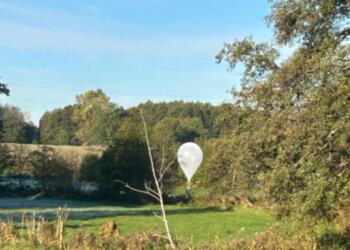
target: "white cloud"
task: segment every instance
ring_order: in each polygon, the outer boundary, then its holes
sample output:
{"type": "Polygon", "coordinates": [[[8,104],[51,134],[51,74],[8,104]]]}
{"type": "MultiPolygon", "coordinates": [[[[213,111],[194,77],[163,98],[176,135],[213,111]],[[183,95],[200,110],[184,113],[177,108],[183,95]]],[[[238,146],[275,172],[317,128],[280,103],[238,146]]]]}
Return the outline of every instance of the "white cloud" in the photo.
{"type": "Polygon", "coordinates": [[[156,37],[153,39],[138,37],[114,37],[109,35],[93,34],[85,34],[78,31],[75,32],[50,29],[0,19],[0,47],[22,50],[44,50],[63,51],[81,53],[87,53],[91,55],[116,54],[158,56],[180,56],[203,55],[213,55],[221,46],[228,37],[222,36],[200,37],[183,37],[179,36],[169,37],[156,37]]]}
{"type": "MultiPolygon", "coordinates": [[[[187,58],[193,56],[207,56],[214,57],[216,53],[222,46],[225,41],[231,40],[232,36],[230,31],[226,33],[205,35],[183,35],[179,34],[171,36],[159,33],[146,37],[142,36],[143,27],[132,27],[125,23],[111,22],[64,11],[60,10],[45,9],[26,5],[21,5],[4,3],[0,3],[0,11],[13,14],[15,18],[8,19],[4,17],[0,18],[0,48],[10,48],[24,51],[41,50],[57,52],[79,53],[87,57],[92,58],[107,55],[121,55],[146,56],[151,58],[158,57],[166,58],[171,57],[182,57],[187,58]],[[119,30],[124,31],[124,35],[120,36],[119,30]],[[107,25],[108,29],[104,29],[107,25]]],[[[161,2],[169,0],[121,0],[121,2],[161,2]]],[[[98,11],[95,5],[83,5],[82,8],[89,12],[98,11]]]]}

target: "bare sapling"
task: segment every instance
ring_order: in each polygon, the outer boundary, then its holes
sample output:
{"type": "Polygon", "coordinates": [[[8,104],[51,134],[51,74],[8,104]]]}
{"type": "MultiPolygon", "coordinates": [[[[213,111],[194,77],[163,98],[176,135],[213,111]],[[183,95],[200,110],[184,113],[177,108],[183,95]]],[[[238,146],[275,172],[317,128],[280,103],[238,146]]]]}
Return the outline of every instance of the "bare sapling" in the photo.
{"type": "Polygon", "coordinates": [[[162,151],[162,158],[160,166],[157,171],[154,163],[148,134],[147,127],[143,113],[140,108],[140,112],[143,124],[145,136],[148,152],[152,174],[156,188],[154,190],[149,183],[145,182],[144,185],[145,189],[140,189],[130,186],[129,184],[119,180],[115,181],[121,183],[125,186],[125,187],[133,191],[141,193],[149,196],[153,198],[159,202],[161,210],[161,216],[155,213],[153,214],[162,221],[167,235],[160,237],[165,237],[169,242],[172,249],[176,248],[171,235],[164,205],[163,194],[163,178],[168,169],[174,164],[175,158],[166,166],[165,161],[164,148],[162,151]]]}

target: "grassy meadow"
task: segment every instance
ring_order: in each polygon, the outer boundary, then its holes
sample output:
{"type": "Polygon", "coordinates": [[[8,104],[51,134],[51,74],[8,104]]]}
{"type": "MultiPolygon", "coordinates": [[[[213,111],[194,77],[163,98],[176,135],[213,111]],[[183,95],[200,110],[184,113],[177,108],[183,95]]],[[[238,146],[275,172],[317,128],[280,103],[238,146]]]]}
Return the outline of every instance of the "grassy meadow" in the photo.
{"type": "MultiPolygon", "coordinates": [[[[160,213],[158,205],[144,205],[140,206],[130,205],[113,205],[94,202],[82,202],[78,201],[46,199],[40,200],[8,199],[0,199],[0,219],[5,222],[9,217],[16,223],[20,223],[23,215],[31,216],[34,212],[36,217],[42,217],[52,220],[56,218],[56,208],[59,206],[67,206],[69,214],[65,226],[64,234],[67,239],[71,238],[76,230],[80,230],[90,233],[97,233],[102,224],[110,220],[114,220],[117,224],[120,232],[125,235],[131,235],[148,231],[155,232],[162,234],[163,230],[163,226],[161,222],[153,213],[160,213]]],[[[176,239],[188,241],[196,245],[201,243],[212,242],[217,238],[223,241],[234,238],[251,238],[257,233],[263,231],[274,223],[274,219],[268,213],[254,209],[239,209],[235,211],[226,211],[213,208],[197,208],[186,205],[170,205],[166,207],[171,231],[176,239]]]]}

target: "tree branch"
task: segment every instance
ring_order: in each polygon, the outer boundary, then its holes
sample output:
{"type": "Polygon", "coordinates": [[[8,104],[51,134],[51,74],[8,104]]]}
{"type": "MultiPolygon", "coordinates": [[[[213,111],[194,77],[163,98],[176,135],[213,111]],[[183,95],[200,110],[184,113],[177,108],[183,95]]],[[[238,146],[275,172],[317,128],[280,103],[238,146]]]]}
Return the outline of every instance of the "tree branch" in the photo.
{"type": "Polygon", "coordinates": [[[170,167],[174,164],[176,160],[176,155],[175,158],[166,166],[162,172],[160,172],[160,175],[158,181],[161,182],[165,174],[170,167]]]}
{"type": "Polygon", "coordinates": [[[150,196],[158,201],[160,201],[158,196],[155,195],[147,190],[147,191],[140,189],[132,187],[127,183],[124,182],[120,180],[115,180],[115,182],[123,184],[125,187],[131,190],[136,192],[145,194],[150,196]]]}

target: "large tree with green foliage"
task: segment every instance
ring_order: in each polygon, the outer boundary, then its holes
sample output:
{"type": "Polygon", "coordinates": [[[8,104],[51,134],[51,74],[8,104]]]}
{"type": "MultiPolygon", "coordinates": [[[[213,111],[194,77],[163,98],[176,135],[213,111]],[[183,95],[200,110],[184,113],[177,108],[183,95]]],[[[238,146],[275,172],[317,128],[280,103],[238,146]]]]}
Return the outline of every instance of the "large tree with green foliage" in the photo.
{"type": "Polygon", "coordinates": [[[75,136],[85,145],[103,145],[110,144],[113,140],[120,123],[120,117],[123,112],[121,109],[114,104],[110,102],[109,98],[103,93],[101,89],[95,90],[97,91],[90,90],[76,97],[76,106],[73,113],[73,121],[78,124],[78,129],[75,136]]]}
{"type": "Polygon", "coordinates": [[[0,122],[1,134],[0,132],[2,142],[21,143],[31,143],[36,140],[37,134],[37,130],[35,126],[27,119],[25,114],[17,107],[9,105],[0,106],[0,118],[1,118],[0,122]]]}
{"type": "Polygon", "coordinates": [[[233,176],[250,177],[245,189],[252,195],[260,194],[279,206],[282,215],[292,215],[319,220],[333,220],[348,206],[350,193],[350,146],[349,120],[350,116],[350,47],[348,42],[350,33],[350,6],[347,0],[280,0],[271,2],[271,14],[266,18],[274,30],[276,39],[274,44],[266,43],[255,43],[252,37],[226,44],[217,57],[219,62],[226,60],[232,69],[240,62],[245,66],[241,91],[232,91],[236,99],[236,107],[241,110],[231,126],[228,119],[220,118],[232,132],[226,132],[212,159],[212,172],[225,168],[226,174],[209,176],[208,182],[214,182],[221,178],[228,184],[233,186],[233,176]],[[277,47],[281,45],[295,45],[291,56],[281,62],[277,47]]]}
{"type": "Polygon", "coordinates": [[[66,106],[66,107],[47,112],[41,117],[39,130],[40,132],[40,143],[44,144],[61,145],[79,145],[80,143],[78,139],[75,135],[78,129],[77,124],[73,120],[73,114],[76,106],[66,106]]]}
{"type": "MultiPolygon", "coordinates": [[[[5,106],[0,105],[0,142],[12,142],[27,143],[31,143],[37,140],[37,128],[33,124],[27,117],[25,113],[23,112],[17,107],[9,105],[3,105],[5,106]]],[[[0,94],[4,94],[8,96],[10,92],[6,84],[0,82],[0,94]]]]}
{"type": "Polygon", "coordinates": [[[97,181],[101,192],[109,197],[118,196],[120,189],[125,190],[124,187],[117,183],[117,179],[138,188],[143,187],[145,181],[149,181],[151,178],[151,172],[149,166],[149,162],[146,143],[143,134],[141,119],[133,116],[123,121],[113,142],[103,154],[100,158],[89,156],[84,159],[82,167],[82,176],[90,180],[97,181]]]}

